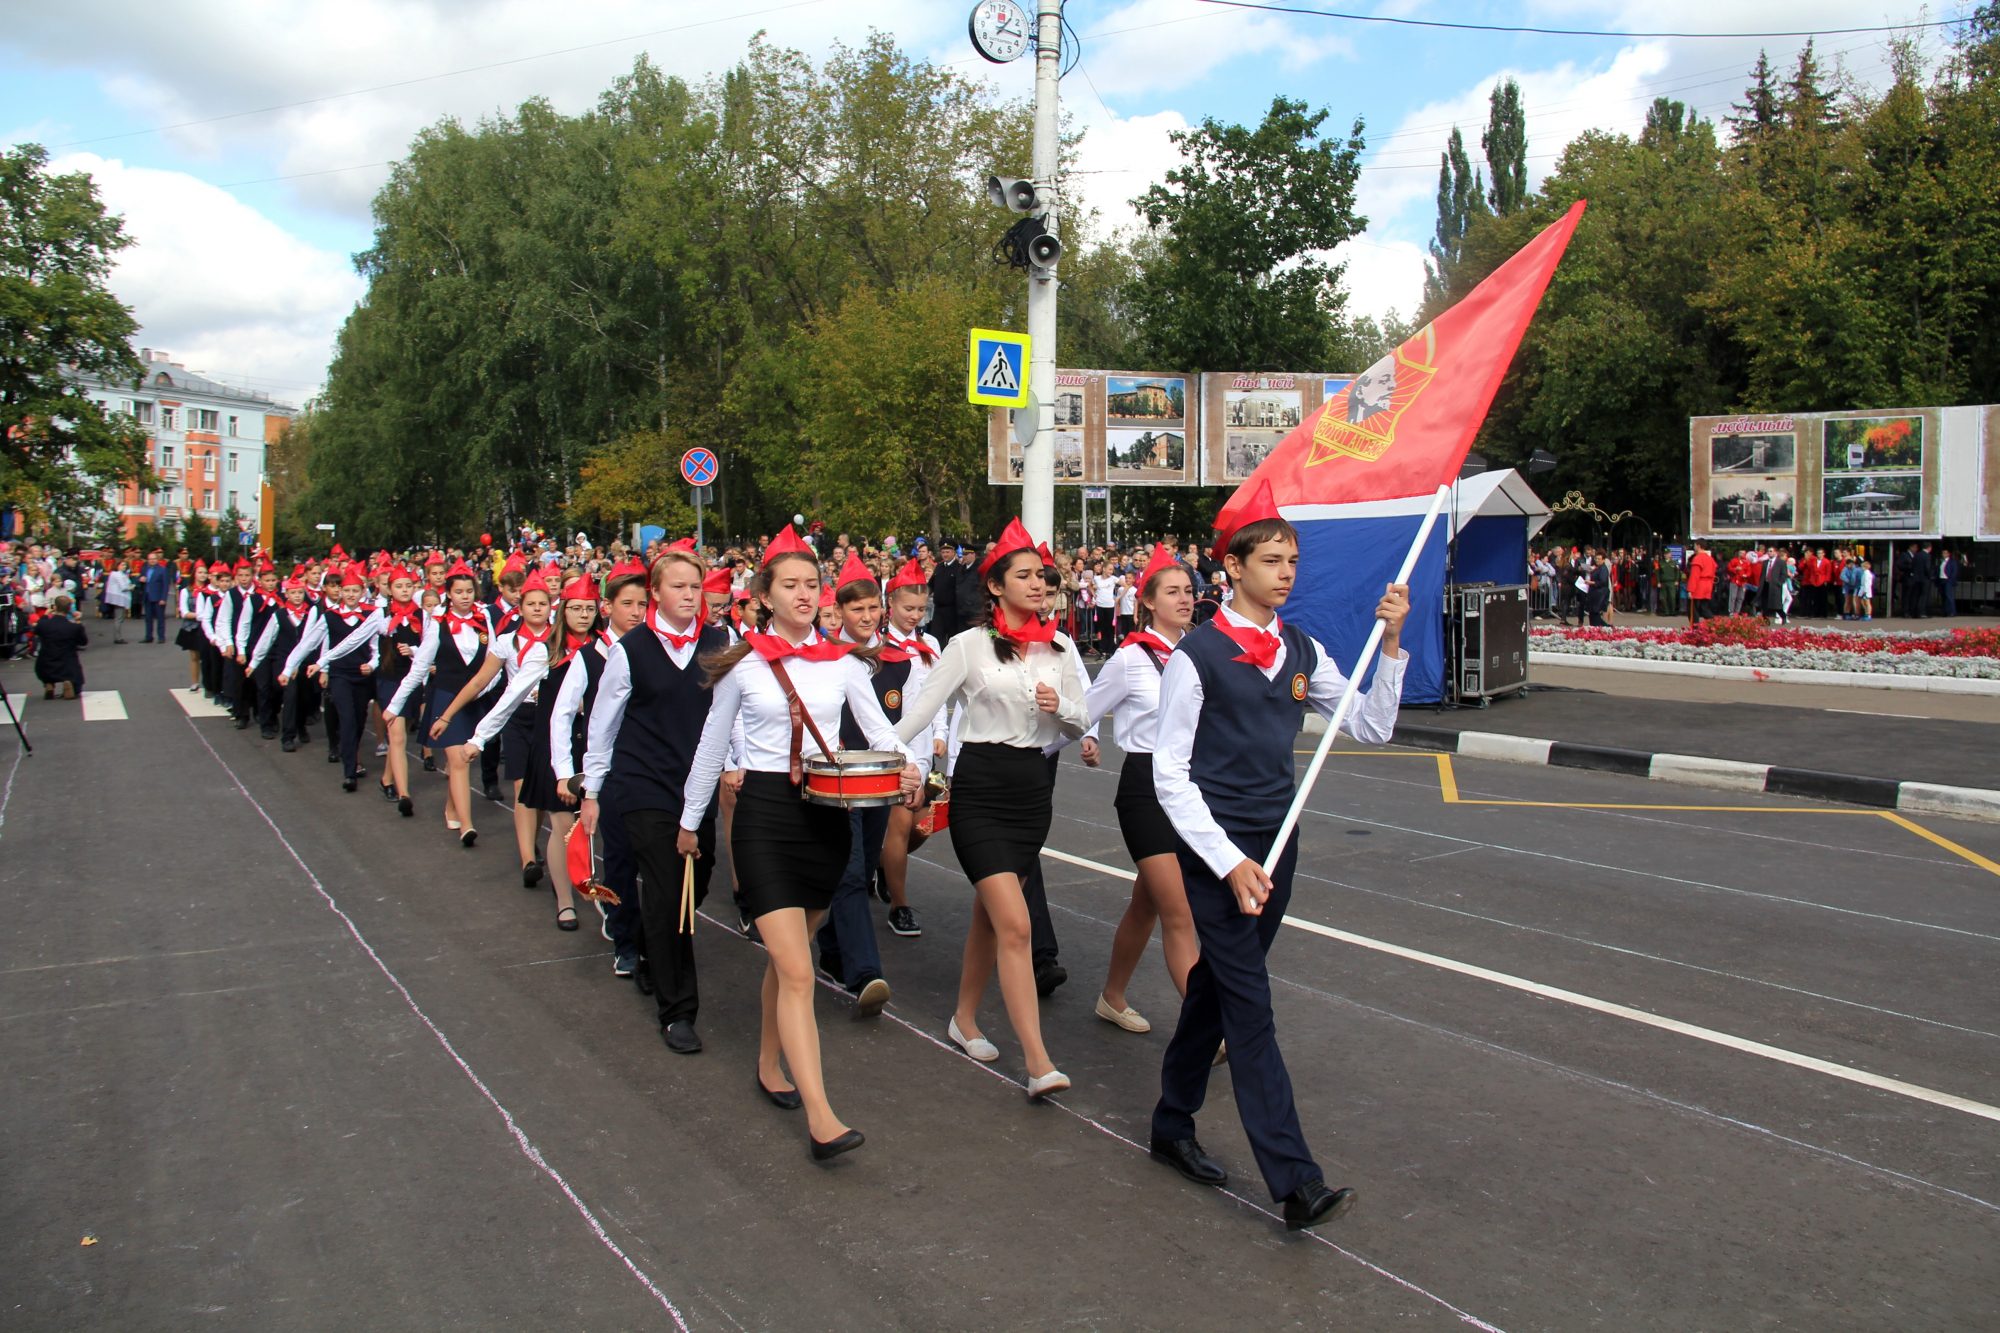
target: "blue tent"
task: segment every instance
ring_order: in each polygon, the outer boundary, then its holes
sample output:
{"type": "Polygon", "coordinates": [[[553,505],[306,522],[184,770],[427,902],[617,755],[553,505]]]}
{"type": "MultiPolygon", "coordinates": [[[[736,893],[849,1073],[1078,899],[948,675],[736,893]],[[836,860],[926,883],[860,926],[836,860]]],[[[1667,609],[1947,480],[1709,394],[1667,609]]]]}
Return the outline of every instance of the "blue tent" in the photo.
{"type": "MultiPolygon", "coordinates": [[[[1528,539],[1548,521],[1549,511],[1521,475],[1512,469],[1484,473],[1457,483],[1451,504],[1433,530],[1411,581],[1412,610],[1401,640],[1410,660],[1405,672],[1403,696],[1406,703],[1433,703],[1446,697],[1446,626],[1443,608],[1447,532],[1457,529],[1452,575],[1457,583],[1488,582],[1515,585],[1526,581],[1528,539]]],[[[1358,657],[1372,626],[1374,605],[1380,590],[1394,577],[1429,505],[1429,496],[1410,500],[1334,506],[1287,506],[1283,511],[1301,532],[1301,577],[1283,613],[1323,643],[1345,671],[1358,657]]]]}

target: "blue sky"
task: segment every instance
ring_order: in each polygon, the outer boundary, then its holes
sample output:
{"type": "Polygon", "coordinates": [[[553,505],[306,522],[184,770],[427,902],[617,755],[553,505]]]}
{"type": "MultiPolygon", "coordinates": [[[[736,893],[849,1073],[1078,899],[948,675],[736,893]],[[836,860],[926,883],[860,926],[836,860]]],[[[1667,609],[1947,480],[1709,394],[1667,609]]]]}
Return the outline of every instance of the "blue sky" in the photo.
{"type": "MultiPolygon", "coordinates": [[[[732,64],[755,31],[815,55],[878,26],[911,51],[1018,96],[1032,89],[1032,60],[994,68],[972,54],[965,30],[971,0],[577,0],[560,8],[529,0],[209,0],[197,6],[133,6],[108,0],[71,0],[14,14],[0,36],[0,142],[41,141],[66,167],[90,171],[140,243],[121,262],[114,284],[143,322],[142,343],[168,349],[190,366],[298,403],[319,385],[335,331],[361,290],[349,257],[369,243],[368,200],[414,132],[443,115],[471,120],[538,94],[578,111],[643,51],[666,70],[697,80],[732,64]]],[[[1633,131],[1654,95],[1675,95],[1709,116],[1725,115],[1761,45],[1788,68],[1800,39],[1588,38],[1442,31],[1247,11],[1186,0],[1068,0],[1069,23],[1083,36],[1081,66],[1062,85],[1066,110],[1087,133],[1069,186],[1111,226],[1132,224],[1126,203],[1174,163],[1168,132],[1208,117],[1253,123],[1279,93],[1329,109],[1328,129],[1341,135],[1357,115],[1368,122],[1360,205],[1371,226],[1345,253],[1354,308],[1371,313],[1414,306],[1431,226],[1438,154],[1452,124],[1463,127],[1476,158],[1488,90],[1500,76],[1520,79],[1529,113],[1529,167],[1538,180],[1565,142],[1589,127],[1633,131]]],[[[1612,0],[1546,0],[1524,4],[1423,0],[1303,0],[1374,15],[1637,32],[1665,26],[1684,32],[1833,28],[1953,16],[1964,4],[1927,10],[1905,0],[1688,0],[1674,8],[1612,0]]],[[[1865,90],[1887,79],[1883,35],[1822,37],[1817,48],[1865,90]]],[[[1919,34],[1933,54],[1944,34],[1919,34]]]]}

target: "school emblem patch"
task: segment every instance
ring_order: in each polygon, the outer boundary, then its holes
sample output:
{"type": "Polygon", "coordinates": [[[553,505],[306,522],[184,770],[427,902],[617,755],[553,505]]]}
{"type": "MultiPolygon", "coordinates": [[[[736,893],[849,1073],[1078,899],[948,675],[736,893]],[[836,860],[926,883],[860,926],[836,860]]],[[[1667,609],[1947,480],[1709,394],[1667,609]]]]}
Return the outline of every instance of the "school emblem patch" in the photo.
{"type": "Polygon", "coordinates": [[[886,709],[893,710],[899,710],[902,703],[902,695],[900,690],[892,689],[886,692],[883,702],[886,709]]]}
{"type": "Polygon", "coordinates": [[[1291,694],[1295,701],[1303,702],[1307,698],[1308,688],[1308,679],[1304,673],[1295,673],[1291,682],[1291,694]]]}

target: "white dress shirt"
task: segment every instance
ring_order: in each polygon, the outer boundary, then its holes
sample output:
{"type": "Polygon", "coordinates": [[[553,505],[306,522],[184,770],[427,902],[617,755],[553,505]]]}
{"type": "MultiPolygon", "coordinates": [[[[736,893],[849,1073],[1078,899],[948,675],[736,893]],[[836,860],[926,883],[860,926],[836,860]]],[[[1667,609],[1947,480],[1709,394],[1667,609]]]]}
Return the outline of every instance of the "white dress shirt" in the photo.
{"type": "MultiPolygon", "coordinates": [[[[1156,747],[1162,667],[1172,656],[1162,654],[1162,666],[1156,666],[1154,657],[1138,644],[1119,648],[1106,660],[1084,696],[1089,728],[1085,735],[1095,738],[1100,720],[1108,714],[1113,717],[1117,744],[1126,753],[1150,754],[1156,747]]],[[[1166,635],[1154,629],[1154,635],[1167,642],[1166,635]]]]}
{"type": "Polygon", "coordinates": [[[314,665],[316,670],[323,673],[336,661],[367,650],[366,664],[372,669],[379,664],[380,631],[385,619],[381,612],[366,610],[358,605],[352,608],[340,607],[322,610],[322,618],[338,618],[345,624],[352,623],[354,627],[337,643],[333,642],[329,624],[322,622],[319,638],[320,652],[314,665]]]}
{"type": "MultiPolygon", "coordinates": [[[[254,672],[276,644],[280,631],[280,618],[293,616],[293,609],[287,602],[268,620],[264,631],[253,648],[251,659],[246,669],[254,672]]],[[[316,610],[308,605],[297,608],[297,619],[293,622],[298,630],[301,643],[316,617],[316,610]]],[[[279,671],[284,672],[285,664],[279,663],[279,671]]]]}
{"type": "Polygon", "coordinates": [[[296,676],[300,668],[325,646],[327,638],[325,612],[320,607],[313,607],[309,611],[302,633],[285,661],[280,668],[280,674],[288,680],[296,676]]]}
{"type": "MultiPolygon", "coordinates": [[[[753,650],[715,684],[710,708],[685,789],[681,828],[698,831],[723,771],[733,732],[741,726],[741,767],[762,772],[789,773],[792,727],[788,700],[769,664],[753,650]]],[[[801,701],[822,735],[837,748],[843,703],[847,706],[871,748],[901,754],[924,774],[930,764],[927,746],[915,752],[902,743],[874,695],[868,665],[852,655],[829,661],[811,661],[794,656],[783,663],[801,701]]],[[[823,753],[808,727],[802,736],[802,755],[810,759],[823,753]]]]}
{"type": "MultiPolygon", "coordinates": [[[[1178,651],[1171,657],[1161,682],[1154,755],[1154,784],[1160,803],[1180,838],[1222,879],[1247,858],[1216,822],[1190,775],[1189,766],[1203,701],[1201,678],[1192,660],[1178,651]]],[[[1343,727],[1356,740],[1373,744],[1387,743],[1393,733],[1408,654],[1379,658],[1373,683],[1351,711],[1343,727]]],[[[1309,682],[1307,700],[1322,716],[1331,717],[1347,687],[1347,678],[1319,642],[1312,639],[1319,663],[1309,682]]],[[[1281,637],[1274,663],[1261,671],[1268,681],[1284,670],[1288,652],[1281,637]]],[[[1225,606],[1217,615],[1240,628],[1261,628],[1225,606]]],[[[1282,622],[1274,619],[1268,631],[1276,634],[1282,622]]]]}
{"type": "Polygon", "coordinates": [[[906,741],[925,734],[946,704],[957,698],[962,705],[956,723],[956,744],[998,743],[1023,748],[1045,749],[1061,736],[1080,737],[1086,726],[1084,707],[1085,684],[1077,650],[1067,636],[1057,632],[1054,643],[1019,646],[1010,661],[999,660],[989,629],[980,626],[955,635],[925,678],[923,688],[913,704],[906,705],[896,733],[906,741]],[[1036,684],[1048,684],[1060,694],[1057,712],[1042,712],[1034,697],[1036,684]]]}
{"type": "Polygon", "coordinates": [[[500,659],[507,682],[499,698],[489,709],[475,729],[470,742],[482,749],[496,737],[516,710],[524,704],[533,702],[540,683],[547,673],[549,660],[547,641],[533,643],[519,662],[515,630],[510,630],[493,638],[493,649],[500,659]]]}
{"type": "MultiPolygon", "coordinates": [[[[553,771],[558,783],[565,782],[576,773],[571,740],[575,718],[580,711],[589,682],[588,668],[580,659],[585,654],[592,654],[604,662],[612,646],[608,638],[596,636],[573,656],[551,707],[548,738],[553,771]]],[[[629,693],[629,668],[626,686],[629,693]]]]}
{"type": "MultiPolygon", "coordinates": [[[[613,751],[632,690],[631,663],[621,641],[609,646],[588,724],[584,771],[586,796],[597,797],[609,772],[613,751]]],[[[651,631],[677,669],[686,671],[699,646],[699,632],[687,643],[677,646],[649,620],[630,632],[651,631]]],[[[563,777],[561,766],[568,759],[566,754],[557,759],[557,776],[563,777]]],[[[576,686],[579,701],[585,684],[579,680],[576,686]]],[[[673,633],[686,635],[690,629],[674,629],[673,633]]],[[[572,670],[564,685],[579,674],[572,670]]]]}

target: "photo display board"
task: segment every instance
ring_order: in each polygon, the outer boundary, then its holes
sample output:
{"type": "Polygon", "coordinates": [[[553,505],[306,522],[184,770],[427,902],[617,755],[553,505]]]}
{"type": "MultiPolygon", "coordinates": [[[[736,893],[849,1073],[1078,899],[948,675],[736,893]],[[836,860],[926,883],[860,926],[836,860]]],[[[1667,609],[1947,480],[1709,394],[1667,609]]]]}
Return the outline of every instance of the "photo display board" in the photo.
{"type": "Polygon", "coordinates": [[[1691,531],[1698,536],[1725,539],[1769,536],[1838,539],[1887,535],[1938,535],[1938,417],[1936,409],[1895,409],[1825,413],[1691,418],[1690,426],[1691,531]]]}
{"type": "Polygon", "coordinates": [[[1981,470],[1981,506],[1978,535],[1983,538],[2000,539],[2000,406],[1987,406],[1982,415],[1981,470]]]}
{"type": "Polygon", "coordinates": [[[1202,376],[1203,436],[1206,445],[1202,481],[1208,485],[1235,485],[1248,478],[1279,441],[1321,407],[1328,397],[1346,387],[1353,377],[1322,374],[1252,373],[1212,373],[1202,376]]]}

